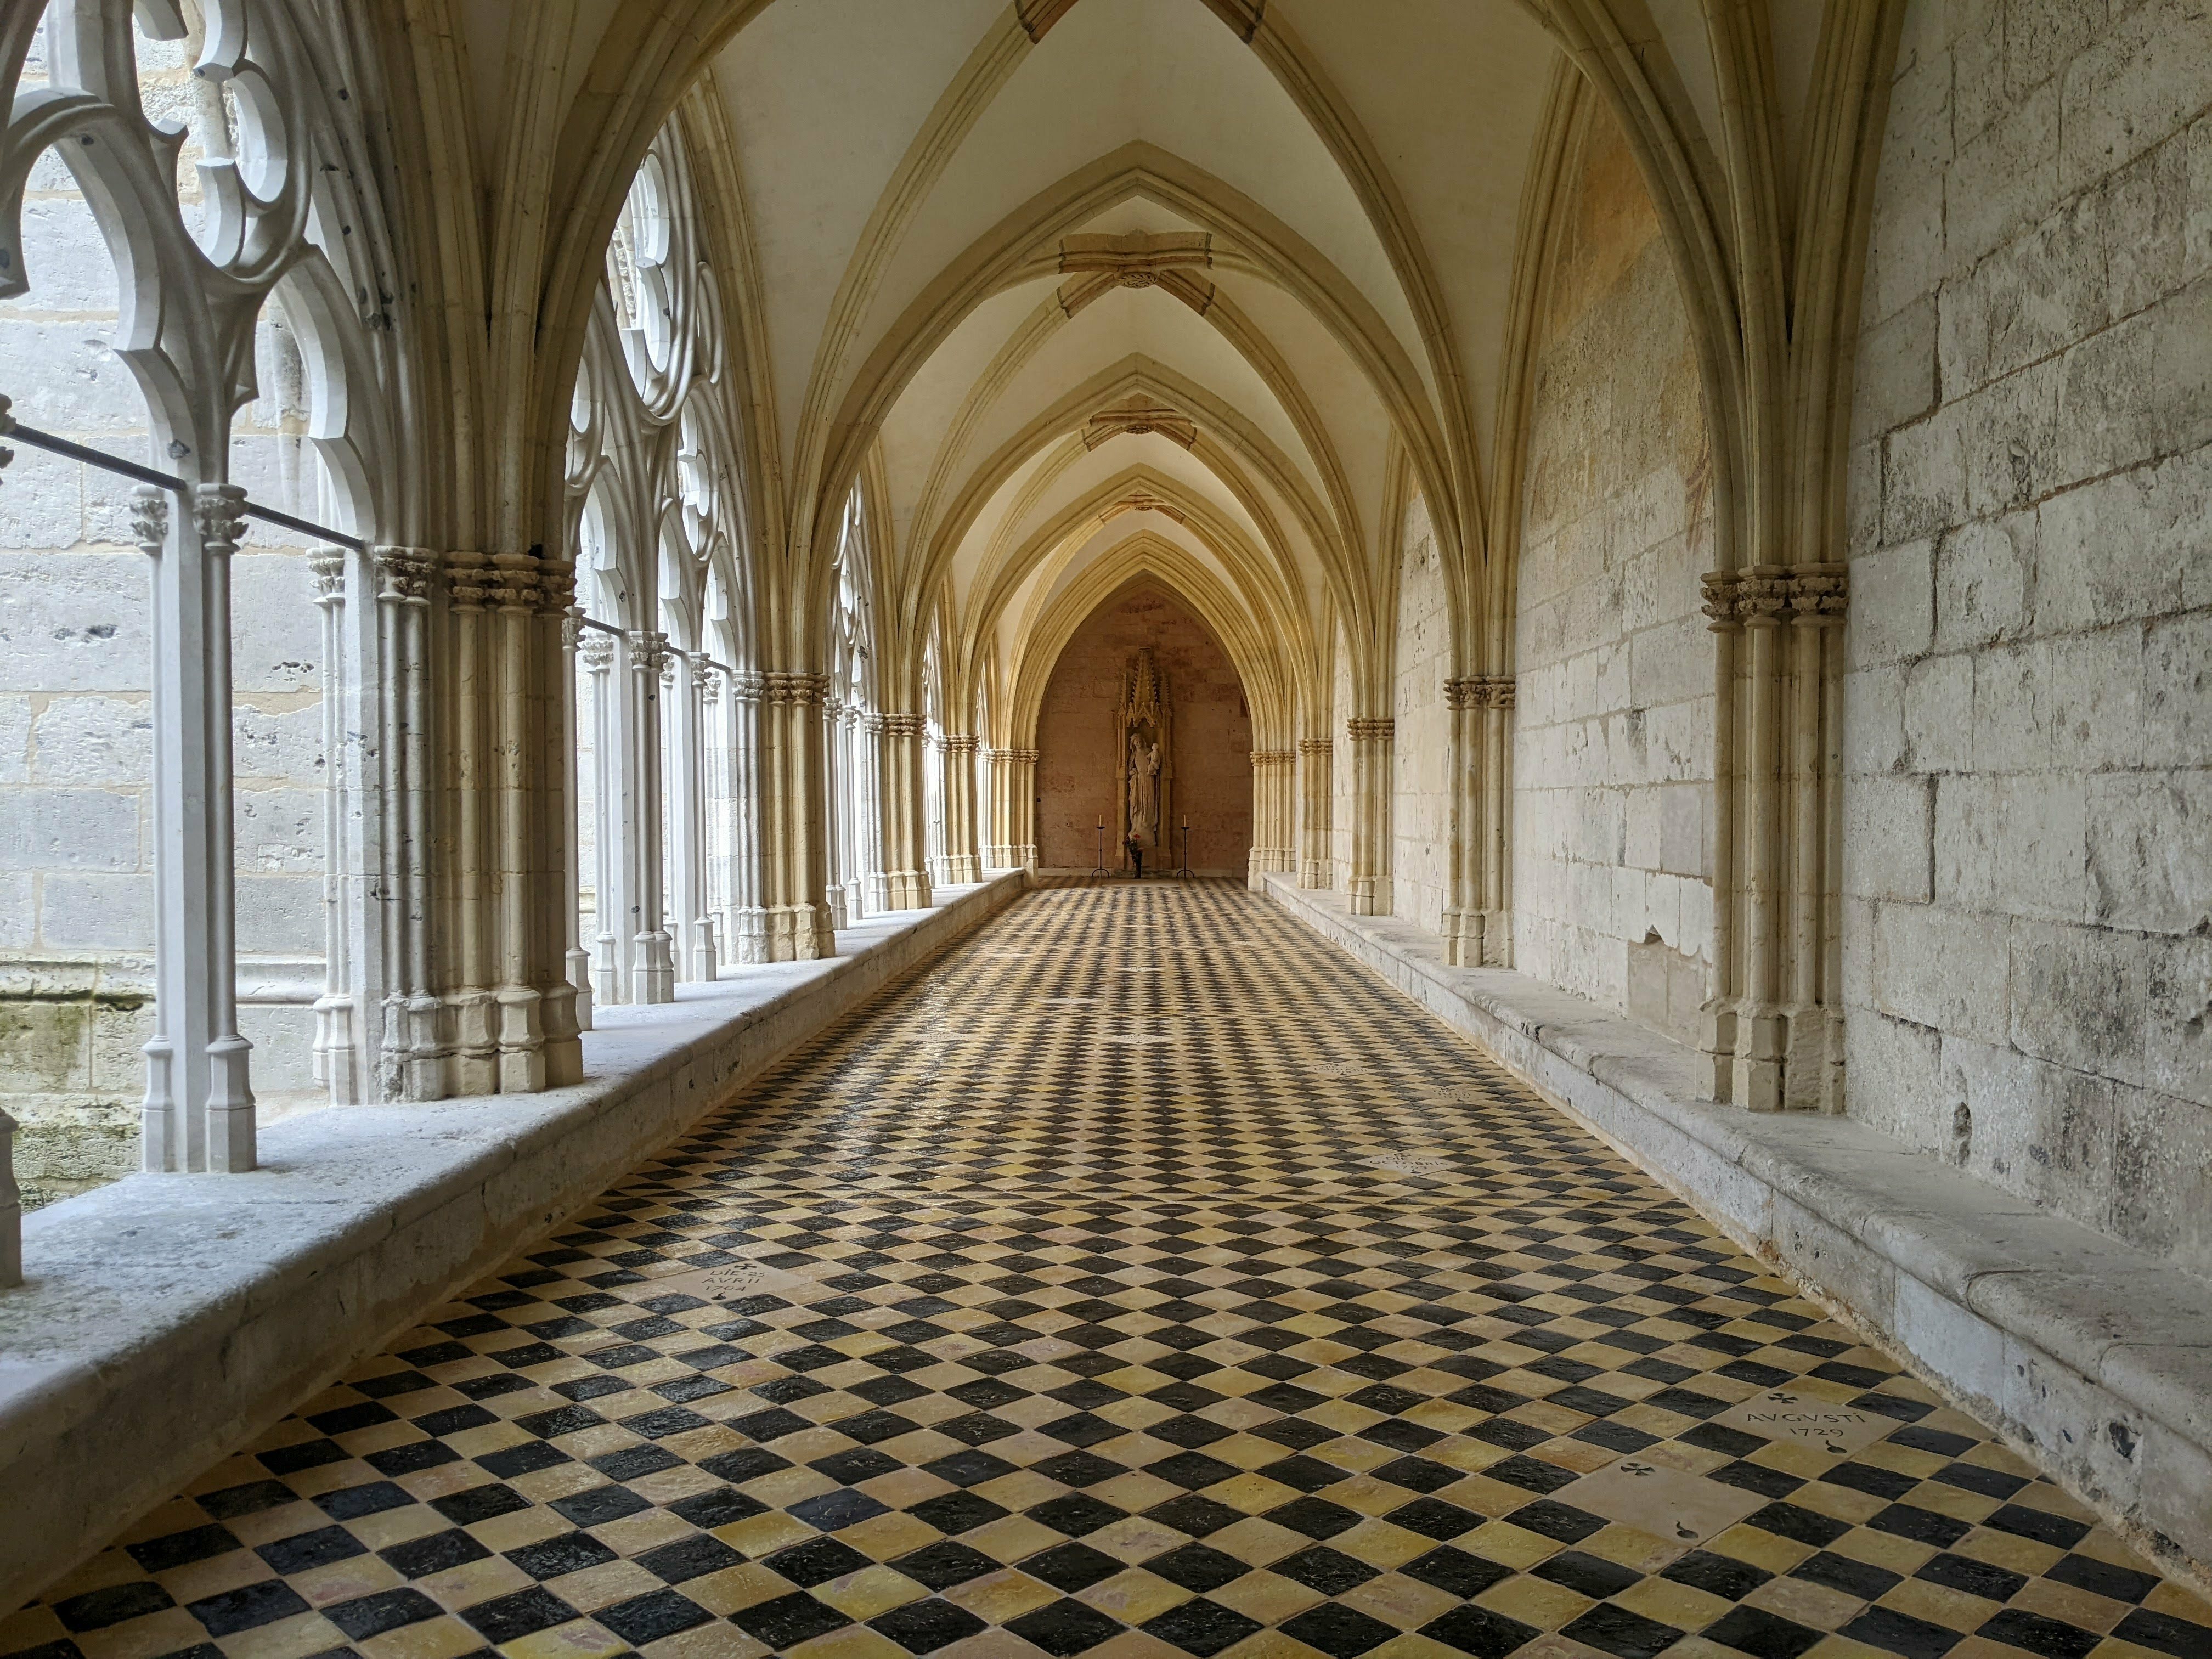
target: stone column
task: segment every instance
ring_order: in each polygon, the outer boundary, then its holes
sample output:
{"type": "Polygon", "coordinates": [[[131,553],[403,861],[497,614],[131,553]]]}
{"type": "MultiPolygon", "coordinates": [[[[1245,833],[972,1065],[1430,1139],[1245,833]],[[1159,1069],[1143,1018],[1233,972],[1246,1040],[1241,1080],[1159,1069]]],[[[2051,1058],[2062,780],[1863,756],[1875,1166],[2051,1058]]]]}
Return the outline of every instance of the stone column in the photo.
{"type": "Polygon", "coordinates": [[[499,1086],[495,1015],[492,990],[496,905],[489,821],[497,768],[493,727],[497,668],[487,643],[484,605],[489,586],[487,557],[477,552],[447,554],[444,648],[437,655],[446,718],[451,851],[445,899],[438,908],[445,925],[433,931],[441,944],[450,1023],[447,1093],[464,1096],[495,1092],[499,1086]]]}
{"type": "Polygon", "coordinates": [[[1271,752],[1273,805],[1273,826],[1267,850],[1267,871],[1275,872],[1294,872],[1297,866],[1296,833],[1297,799],[1297,753],[1294,749],[1271,752]]]}
{"type": "Polygon", "coordinates": [[[732,886],[732,908],[727,931],[737,962],[752,965],[773,961],[772,929],[768,897],[769,848],[772,835],[768,799],[769,758],[767,750],[769,718],[766,676],[746,671],[733,678],[732,690],[732,743],[740,773],[732,783],[738,793],[735,809],[744,830],[732,886]]]}
{"type": "Polygon", "coordinates": [[[848,883],[854,865],[857,835],[853,793],[853,744],[847,719],[848,705],[833,694],[823,702],[823,785],[826,819],[824,902],[829,911],[832,932],[847,927],[858,915],[857,889],[848,899],[848,883]]]}
{"type": "Polygon", "coordinates": [[[1248,858],[1248,886],[1255,891],[1263,888],[1267,872],[1292,867],[1289,846],[1294,814],[1290,792],[1294,776],[1295,751],[1255,750],[1249,756],[1253,770],[1253,840],[1248,858]]]}
{"type": "Polygon", "coordinates": [[[985,866],[991,869],[1017,868],[1012,842],[1010,795],[1011,763],[1006,750],[986,747],[981,752],[990,781],[987,804],[988,821],[985,828],[982,852],[985,866]]]}
{"type": "Polygon", "coordinates": [[[562,685],[561,623],[573,600],[573,568],[546,563],[534,553],[446,554],[447,607],[431,659],[447,737],[447,816],[441,827],[447,854],[437,939],[452,943],[438,964],[450,1017],[447,1094],[532,1091],[581,1078],[581,1051],[565,958],[568,928],[562,917],[568,805],[560,742],[567,689],[562,685]]]}
{"type": "Polygon", "coordinates": [[[386,1100],[428,1101],[449,1094],[449,1018],[438,983],[432,928],[441,914],[434,883],[433,827],[443,781],[434,772],[434,714],[431,678],[432,592],[441,562],[434,553],[421,548],[384,546],[373,550],[380,649],[362,652],[364,663],[380,665],[386,690],[376,719],[376,787],[383,811],[371,816],[384,826],[374,872],[379,888],[380,945],[386,965],[377,1072],[379,1097],[386,1100]]]}
{"type": "Polygon", "coordinates": [[[842,726],[846,786],[838,798],[838,828],[848,853],[842,868],[843,915],[854,922],[885,907],[878,878],[881,869],[878,805],[879,729],[867,710],[854,702],[845,709],[842,726]]]}
{"type": "Polygon", "coordinates": [[[1389,915],[1392,908],[1390,846],[1395,720],[1390,717],[1354,717],[1347,720],[1347,736],[1352,746],[1354,786],[1352,866],[1347,884],[1349,908],[1352,915],[1389,915]]]}
{"type": "Polygon", "coordinates": [[[761,823],[761,891],[766,923],[767,961],[820,959],[836,955],[835,933],[825,898],[828,869],[824,732],[821,714],[829,684],[827,675],[793,670],[762,672],[763,703],[760,717],[760,761],[756,793],[761,823]]]}
{"type": "Polygon", "coordinates": [[[728,902],[723,933],[736,963],[751,964],[770,961],[767,913],[762,896],[763,810],[759,797],[761,771],[759,739],[764,682],[757,673],[740,672],[732,676],[726,717],[730,763],[726,778],[730,822],[728,902]]]}
{"type": "Polygon", "coordinates": [[[168,492],[143,488],[134,495],[133,527],[150,564],[155,932],[155,1029],[147,1045],[148,1086],[142,1109],[143,1165],[149,1170],[244,1171],[256,1168],[255,1108],[248,1076],[249,1043],[236,1031],[229,559],[243,532],[241,487],[204,483],[184,498],[191,510],[173,513],[168,492]]]}
{"type": "Polygon", "coordinates": [[[945,828],[945,879],[948,884],[969,884],[981,879],[975,797],[975,767],[980,739],[973,734],[946,734],[940,739],[941,788],[945,828]]]}
{"type": "Polygon", "coordinates": [[[681,977],[693,982],[712,982],[718,976],[719,959],[714,922],[707,903],[704,699],[713,684],[713,672],[702,663],[670,650],[662,669],[668,811],[667,832],[668,890],[677,927],[681,977]]]}
{"type": "Polygon", "coordinates": [[[1300,738],[1297,748],[1302,809],[1299,827],[1298,886],[1310,890],[1327,889],[1332,885],[1330,839],[1333,825],[1333,742],[1328,738],[1300,738]]]}
{"type": "Polygon", "coordinates": [[[1713,1097],[1756,1111],[1843,1109],[1843,1060],[1839,975],[1841,629],[1848,598],[1845,566],[1820,563],[1800,567],[1759,566],[1706,575],[1705,609],[1717,637],[1716,803],[1712,994],[1703,1008],[1701,1044],[1711,1066],[1713,1097]]]}
{"type": "MultiPolygon", "coordinates": [[[[572,826],[567,838],[564,864],[568,931],[565,956],[576,1024],[580,1031],[592,1029],[592,953],[582,942],[578,898],[581,886],[579,838],[572,826]]],[[[585,659],[586,635],[582,608],[571,605],[563,617],[562,635],[567,681],[572,693],[565,702],[563,724],[564,748],[568,756],[567,779],[572,814],[579,797],[577,784],[580,723],[585,717],[580,708],[578,667],[585,659]]],[[[604,663],[593,674],[594,691],[604,672],[604,663]]],[[[603,894],[595,873],[595,894],[603,894]]],[[[595,823],[595,849],[600,840],[595,823]]],[[[595,909],[604,900],[595,896],[595,909]]],[[[599,919],[595,913],[595,931],[599,919]]]]}
{"type": "Polygon", "coordinates": [[[700,662],[695,665],[701,784],[702,790],[701,915],[705,919],[714,976],[730,945],[724,920],[728,908],[730,851],[735,834],[734,815],[730,810],[729,783],[732,759],[727,722],[722,717],[723,672],[700,662]]]}
{"type": "Polygon", "coordinates": [[[623,849],[628,917],[617,926],[626,938],[631,994],[636,1003],[656,1004],[673,1001],[676,975],[673,945],[663,913],[664,781],[661,775],[660,692],[670,651],[665,633],[642,629],[628,633],[624,641],[630,672],[630,701],[623,735],[629,750],[628,779],[630,787],[623,849]]]}
{"type": "Polygon", "coordinates": [[[1515,703],[1515,681],[1508,676],[1471,676],[1447,681],[1444,690],[1452,716],[1453,835],[1450,901],[1444,917],[1447,963],[1457,966],[1510,965],[1512,956],[1506,860],[1510,808],[1510,714],[1515,703]]]}
{"type": "Polygon", "coordinates": [[[1007,849],[1010,866],[1032,870],[1037,867],[1036,817],[1036,769],[1040,752],[1034,748],[1004,750],[1007,764],[1006,783],[1009,843],[1007,849]]]}
{"type": "Polygon", "coordinates": [[[924,717],[915,713],[885,713],[871,717],[877,744],[877,799],[881,866],[872,877],[872,908],[889,911],[929,908],[931,899],[925,847],[924,717]]]}
{"type": "Polygon", "coordinates": [[[622,844],[630,830],[625,793],[630,787],[621,696],[614,674],[616,636],[590,629],[580,635],[578,658],[591,676],[594,779],[594,927],[589,944],[599,1000],[611,1006],[632,1002],[623,921],[629,914],[622,844]]]}
{"type": "Polygon", "coordinates": [[[314,1032],[311,1055],[312,1074],[332,1104],[355,1104],[363,1098],[358,1037],[358,1010],[350,976],[356,950],[356,915],[348,904],[343,872],[349,852],[349,792],[344,731],[348,702],[345,684],[345,557],[341,549],[322,545],[309,555],[321,617],[324,896],[324,988],[314,1006],[314,1032]]]}

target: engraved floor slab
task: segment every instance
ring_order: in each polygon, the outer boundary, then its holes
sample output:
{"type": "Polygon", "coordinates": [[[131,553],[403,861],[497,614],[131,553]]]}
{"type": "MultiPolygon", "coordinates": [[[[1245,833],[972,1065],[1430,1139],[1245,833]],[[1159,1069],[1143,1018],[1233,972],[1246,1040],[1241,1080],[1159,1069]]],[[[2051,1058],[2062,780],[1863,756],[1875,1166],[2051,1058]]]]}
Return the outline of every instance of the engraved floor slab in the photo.
{"type": "Polygon", "coordinates": [[[2212,1611],[2157,1573],[2022,1462],[1422,1011],[1257,898],[1228,884],[1115,883],[1040,891],[831,1034],[169,1504],[0,1626],[0,1655],[56,1659],[551,1659],[1050,1656],[1541,1659],[2212,1659],[2212,1611]]]}

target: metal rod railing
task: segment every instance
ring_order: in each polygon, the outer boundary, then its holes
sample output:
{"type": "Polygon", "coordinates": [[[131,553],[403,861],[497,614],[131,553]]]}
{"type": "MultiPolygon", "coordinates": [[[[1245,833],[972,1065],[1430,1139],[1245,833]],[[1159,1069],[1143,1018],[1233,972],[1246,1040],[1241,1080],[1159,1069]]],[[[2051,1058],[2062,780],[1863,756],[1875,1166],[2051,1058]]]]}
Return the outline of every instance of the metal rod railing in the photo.
{"type": "MultiPolygon", "coordinates": [[[[13,439],[54,454],[167,489],[186,493],[192,488],[189,481],[9,420],[0,410],[0,438],[13,439]]],[[[252,501],[249,499],[240,509],[244,515],[359,551],[365,550],[362,539],[252,501]]]]}
{"type": "MultiPolygon", "coordinates": [[[[665,647],[672,653],[690,661],[701,662],[709,668],[732,678],[737,677],[741,671],[705,655],[675,645],[672,642],[665,647]]],[[[587,615],[579,619],[582,627],[617,638],[626,637],[625,629],[587,615]]]]}

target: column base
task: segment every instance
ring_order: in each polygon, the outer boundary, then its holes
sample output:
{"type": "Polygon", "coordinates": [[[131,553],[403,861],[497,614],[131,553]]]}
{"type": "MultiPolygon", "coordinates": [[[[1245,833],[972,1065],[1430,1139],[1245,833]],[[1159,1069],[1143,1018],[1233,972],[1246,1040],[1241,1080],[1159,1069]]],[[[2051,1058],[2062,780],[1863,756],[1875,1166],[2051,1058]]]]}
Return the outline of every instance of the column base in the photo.
{"type": "Polygon", "coordinates": [[[975,854],[949,854],[939,861],[942,872],[941,880],[947,885],[974,884],[981,879],[981,861],[975,854]]]}
{"type": "Polygon", "coordinates": [[[1391,892],[1389,878],[1355,875],[1347,881],[1347,902],[1350,913],[1356,915],[1386,915],[1390,913],[1391,892]]]}
{"type": "Polygon", "coordinates": [[[579,947],[566,953],[568,982],[573,992],[572,1008],[575,1027],[580,1033],[592,1029],[593,997],[591,954],[579,947]]]}
{"type": "Polygon", "coordinates": [[[183,1168],[175,1104],[173,1048],[165,1037],[156,1036],[141,1047],[147,1061],[147,1085],[141,1109],[141,1168],[148,1172],[161,1172],[183,1168]]]}
{"type": "Polygon", "coordinates": [[[1476,909],[1448,908],[1443,915],[1444,960],[1449,966],[1470,968],[1484,965],[1486,921],[1483,913],[1476,909]]]}
{"type": "Polygon", "coordinates": [[[447,1083],[442,1095],[447,1097],[488,1094],[499,1091],[499,1067],[493,994],[489,990],[471,989],[453,994],[446,999],[452,1040],[446,1054],[447,1083]]]}
{"type": "Polygon", "coordinates": [[[872,911],[878,913],[931,908],[930,879],[925,872],[910,870],[890,872],[871,878],[872,911]]]}
{"type": "Polygon", "coordinates": [[[728,934],[734,962],[746,965],[757,965],[772,962],[769,911],[760,907],[732,907],[728,913],[729,925],[728,934]]]}
{"type": "Polygon", "coordinates": [[[630,980],[633,1000],[640,1004],[654,1005],[673,1002],[676,975],[672,941],[665,931],[657,930],[635,935],[632,941],[630,980]]]}
{"type": "Polygon", "coordinates": [[[209,1092],[206,1108],[206,1167],[211,1173],[243,1173],[258,1168],[256,1144],[256,1103],[250,1086],[248,1061],[252,1044],[242,1036],[232,1034],[215,1037],[205,1047],[209,1069],[209,1092]]]}
{"type": "Polygon", "coordinates": [[[694,920],[690,930],[691,935],[688,954],[690,980],[695,982],[714,982],[719,976],[720,954],[714,920],[710,916],[702,916],[694,920]]]}
{"type": "Polygon", "coordinates": [[[580,1036],[581,1026],[577,1023],[574,988],[564,979],[537,990],[534,1045],[542,1060],[541,1080],[529,1087],[548,1089],[582,1081],[583,1075],[580,1036]]]}
{"type": "Polygon", "coordinates": [[[528,986],[502,985],[492,994],[498,1024],[498,1049],[495,1065],[498,1091],[504,1093],[534,1092],[548,1086],[549,1079],[544,1051],[543,1010],[539,993],[528,986]]]}
{"type": "Polygon", "coordinates": [[[1307,859],[1299,865],[1297,884],[1301,889],[1314,890],[1327,890],[1330,885],[1329,860],[1319,859],[1307,859]]]}
{"type": "Polygon", "coordinates": [[[827,959],[836,956],[835,933],[828,905],[775,906],[769,911],[771,961],[827,959]]]}
{"type": "Polygon", "coordinates": [[[352,997],[341,994],[325,994],[314,1005],[315,1031],[312,1051],[312,1074],[314,1080],[325,1085],[331,1105],[359,1104],[355,1011],[352,997]]]}

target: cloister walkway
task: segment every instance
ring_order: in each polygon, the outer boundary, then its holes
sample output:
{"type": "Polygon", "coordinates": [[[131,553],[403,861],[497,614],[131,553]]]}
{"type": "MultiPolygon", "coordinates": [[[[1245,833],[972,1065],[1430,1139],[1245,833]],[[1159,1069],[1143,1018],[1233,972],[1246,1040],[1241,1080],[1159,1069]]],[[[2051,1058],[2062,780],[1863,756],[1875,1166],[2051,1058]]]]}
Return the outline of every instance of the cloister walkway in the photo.
{"type": "Polygon", "coordinates": [[[202,1480],[0,1629],[0,1654],[117,1656],[761,1655],[1541,1655],[2099,1658],[2212,1655],[2212,1611],[2132,1555],[2081,1506],[1449,1030],[1258,897],[1225,883],[1051,888],[1029,897],[743,1096],[586,1211],[202,1480]]]}

